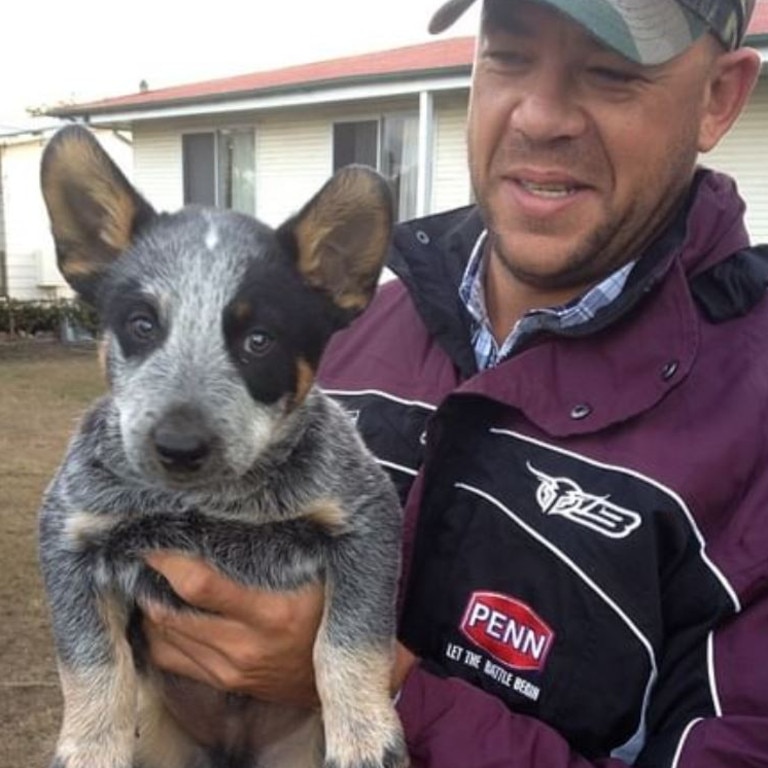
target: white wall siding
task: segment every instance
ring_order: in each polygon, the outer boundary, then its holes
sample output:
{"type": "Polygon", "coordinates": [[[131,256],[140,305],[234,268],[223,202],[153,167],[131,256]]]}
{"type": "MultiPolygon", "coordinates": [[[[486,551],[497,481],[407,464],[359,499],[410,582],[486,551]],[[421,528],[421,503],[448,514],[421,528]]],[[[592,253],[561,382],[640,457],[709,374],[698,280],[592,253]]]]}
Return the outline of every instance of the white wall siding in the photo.
{"type": "Polygon", "coordinates": [[[332,172],[332,121],[326,116],[314,116],[306,115],[265,119],[258,123],[256,131],[256,216],[271,226],[277,226],[303,206],[329,178],[332,172]]]}
{"type": "Polygon", "coordinates": [[[55,268],[55,255],[46,212],[39,184],[39,164],[44,141],[36,140],[5,147],[3,156],[4,205],[6,221],[6,235],[8,290],[10,296],[19,299],[37,299],[64,287],[66,283],[55,268]]]}
{"type": "MultiPolygon", "coordinates": [[[[330,176],[332,169],[333,122],[354,119],[377,119],[381,114],[402,109],[417,109],[416,100],[409,98],[397,100],[364,100],[309,109],[305,108],[232,115],[206,119],[188,119],[144,125],[139,123],[134,127],[135,183],[154,206],[161,210],[174,210],[183,204],[183,179],[181,137],[185,131],[203,131],[226,127],[252,126],[255,132],[256,150],[256,215],[274,227],[302,206],[330,176]]],[[[762,78],[747,110],[737,125],[716,150],[701,159],[704,163],[733,175],[749,205],[747,219],[752,236],[757,240],[768,242],[768,78],[762,78]]],[[[436,94],[433,142],[434,151],[429,209],[438,212],[469,204],[472,196],[467,166],[466,133],[467,92],[436,94]]]]}
{"type": "Polygon", "coordinates": [[[768,243],[768,78],[763,77],[759,82],[748,107],[730,133],[715,150],[701,158],[705,165],[730,174],[736,179],[741,194],[747,202],[747,225],[754,241],[768,243]]]}
{"type": "MultiPolygon", "coordinates": [[[[39,177],[40,162],[45,141],[39,137],[6,145],[3,149],[3,198],[5,218],[6,254],[9,296],[16,299],[31,300],[69,296],[71,292],[57,268],[54,247],[48,218],[40,188],[39,177]]],[[[98,137],[109,154],[129,177],[131,173],[131,148],[108,132],[99,132],[98,137]]]]}
{"type": "Polygon", "coordinates": [[[3,148],[0,146],[0,295],[4,295],[7,291],[7,285],[4,281],[5,273],[5,254],[6,250],[5,231],[5,218],[3,198],[3,189],[5,185],[3,170],[3,148]]]}
{"type": "Polygon", "coordinates": [[[182,137],[184,133],[250,125],[254,128],[256,147],[256,215],[270,225],[276,226],[305,203],[329,177],[332,169],[332,129],[328,117],[304,113],[283,114],[272,117],[253,115],[244,120],[236,117],[228,121],[220,120],[206,123],[178,122],[150,128],[138,125],[134,131],[135,183],[147,199],[159,210],[173,211],[183,206],[183,180],[182,137]]]}
{"type": "Polygon", "coordinates": [[[436,119],[434,145],[435,146],[432,185],[431,212],[438,212],[467,205],[471,202],[471,192],[467,167],[466,130],[467,98],[460,97],[441,101],[436,110],[436,119]]]}
{"type": "Polygon", "coordinates": [[[183,184],[181,134],[180,130],[163,127],[150,129],[140,124],[134,129],[133,137],[134,155],[134,184],[157,211],[175,211],[183,205],[183,184]]]}

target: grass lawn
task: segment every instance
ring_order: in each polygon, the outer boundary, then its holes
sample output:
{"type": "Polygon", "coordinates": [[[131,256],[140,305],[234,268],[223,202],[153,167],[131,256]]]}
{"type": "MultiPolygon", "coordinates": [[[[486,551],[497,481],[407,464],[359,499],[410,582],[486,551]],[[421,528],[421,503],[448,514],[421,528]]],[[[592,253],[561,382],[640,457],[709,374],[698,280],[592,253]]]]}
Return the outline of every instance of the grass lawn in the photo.
{"type": "Polygon", "coordinates": [[[0,744],[0,768],[17,768],[48,765],[58,729],[61,704],[45,601],[38,571],[36,544],[37,511],[42,493],[62,457],[70,433],[89,402],[105,389],[94,347],[65,347],[52,342],[0,343],[0,569],[0,718],[3,734],[0,744]]]}

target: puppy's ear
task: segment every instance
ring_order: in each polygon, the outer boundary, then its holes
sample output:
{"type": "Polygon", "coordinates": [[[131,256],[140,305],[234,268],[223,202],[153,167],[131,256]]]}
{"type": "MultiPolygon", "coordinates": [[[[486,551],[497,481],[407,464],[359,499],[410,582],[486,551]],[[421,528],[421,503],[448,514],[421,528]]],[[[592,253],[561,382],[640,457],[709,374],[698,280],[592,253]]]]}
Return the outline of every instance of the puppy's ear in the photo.
{"type": "Polygon", "coordinates": [[[154,210],[138,193],[88,130],[79,126],[69,126],[57,131],[44,150],[41,167],[41,187],[51,224],[59,268],[68,283],[87,301],[95,303],[100,281],[109,265],[128,247],[139,228],[156,215],[154,210]]]}
{"type": "Polygon", "coordinates": [[[342,312],[341,316],[348,321],[365,309],[373,296],[390,245],[393,220],[392,201],[389,188],[383,177],[369,167],[352,165],[339,170],[299,213],[280,227],[277,235],[283,242],[290,241],[296,254],[298,269],[308,284],[326,293],[342,312]]]}

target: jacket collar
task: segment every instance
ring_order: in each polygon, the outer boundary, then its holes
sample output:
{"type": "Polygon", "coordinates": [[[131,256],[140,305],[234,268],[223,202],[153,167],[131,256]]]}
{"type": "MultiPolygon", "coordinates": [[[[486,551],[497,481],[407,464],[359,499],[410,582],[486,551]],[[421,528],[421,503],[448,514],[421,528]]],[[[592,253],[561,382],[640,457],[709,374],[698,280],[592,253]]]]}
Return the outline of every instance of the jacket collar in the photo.
{"type": "Polygon", "coordinates": [[[408,286],[429,329],[449,353],[466,379],[459,394],[478,394],[522,410],[530,420],[551,435],[565,436],[587,433],[618,423],[654,406],[688,376],[698,353],[702,319],[689,280],[724,262],[736,252],[749,246],[743,219],[744,206],[729,178],[702,170],[696,176],[690,195],[667,230],[645,251],[622,297],[573,333],[545,337],[546,343],[535,343],[496,367],[477,376],[469,338],[469,318],[459,298],[457,288],[472,246],[484,225],[476,209],[465,209],[401,226],[396,236],[392,267],[408,286]]]}
{"type": "MultiPolygon", "coordinates": [[[[473,375],[477,370],[470,341],[471,318],[458,296],[458,287],[473,247],[485,226],[479,210],[472,206],[399,224],[396,230],[389,265],[405,284],[428,329],[456,364],[463,378],[473,375]]],[[[743,220],[745,205],[737,193],[733,179],[701,168],[695,175],[688,196],[667,228],[646,250],[640,258],[621,297],[598,313],[592,321],[564,333],[564,337],[578,337],[594,333],[614,323],[625,314],[662,279],[676,261],[680,261],[685,272],[694,276],[721,262],[737,251],[746,247],[749,241],[743,220]]]]}

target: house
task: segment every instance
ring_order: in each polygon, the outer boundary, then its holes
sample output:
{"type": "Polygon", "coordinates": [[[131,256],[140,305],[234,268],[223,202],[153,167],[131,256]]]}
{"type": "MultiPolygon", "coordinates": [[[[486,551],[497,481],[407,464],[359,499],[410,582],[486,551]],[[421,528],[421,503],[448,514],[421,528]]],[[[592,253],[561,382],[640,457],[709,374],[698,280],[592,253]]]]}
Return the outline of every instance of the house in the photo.
{"type": "MultiPolygon", "coordinates": [[[[57,268],[53,242],[50,236],[48,219],[39,187],[41,154],[46,142],[63,121],[50,118],[30,118],[17,122],[12,126],[0,126],[0,296],[23,300],[42,300],[69,297],[71,292],[57,268]]],[[[95,132],[101,143],[128,176],[132,173],[132,146],[118,131],[97,128],[95,132]]]]}
{"type": "MultiPolygon", "coordinates": [[[[297,210],[327,179],[334,169],[352,161],[374,165],[392,181],[399,219],[468,204],[472,196],[466,165],[464,134],[474,40],[468,37],[442,38],[419,45],[154,90],[58,108],[49,113],[59,119],[83,121],[95,129],[130,132],[133,142],[133,182],[156,208],[171,211],[186,203],[214,204],[244,210],[275,226],[297,210]]],[[[748,224],[755,240],[768,240],[768,0],[759,0],[748,41],[761,52],[765,69],[746,112],[730,136],[704,162],[734,175],[748,203],[748,224]]]]}
{"type": "Polygon", "coordinates": [[[274,226],[279,223],[317,191],[334,169],[354,161],[376,166],[393,182],[400,219],[466,203],[471,200],[464,147],[464,128],[473,45],[472,38],[454,38],[409,47],[129,95],[52,110],[57,117],[86,121],[92,126],[131,130],[134,143],[134,181],[156,208],[173,209],[190,202],[229,206],[252,213],[274,226]]]}

